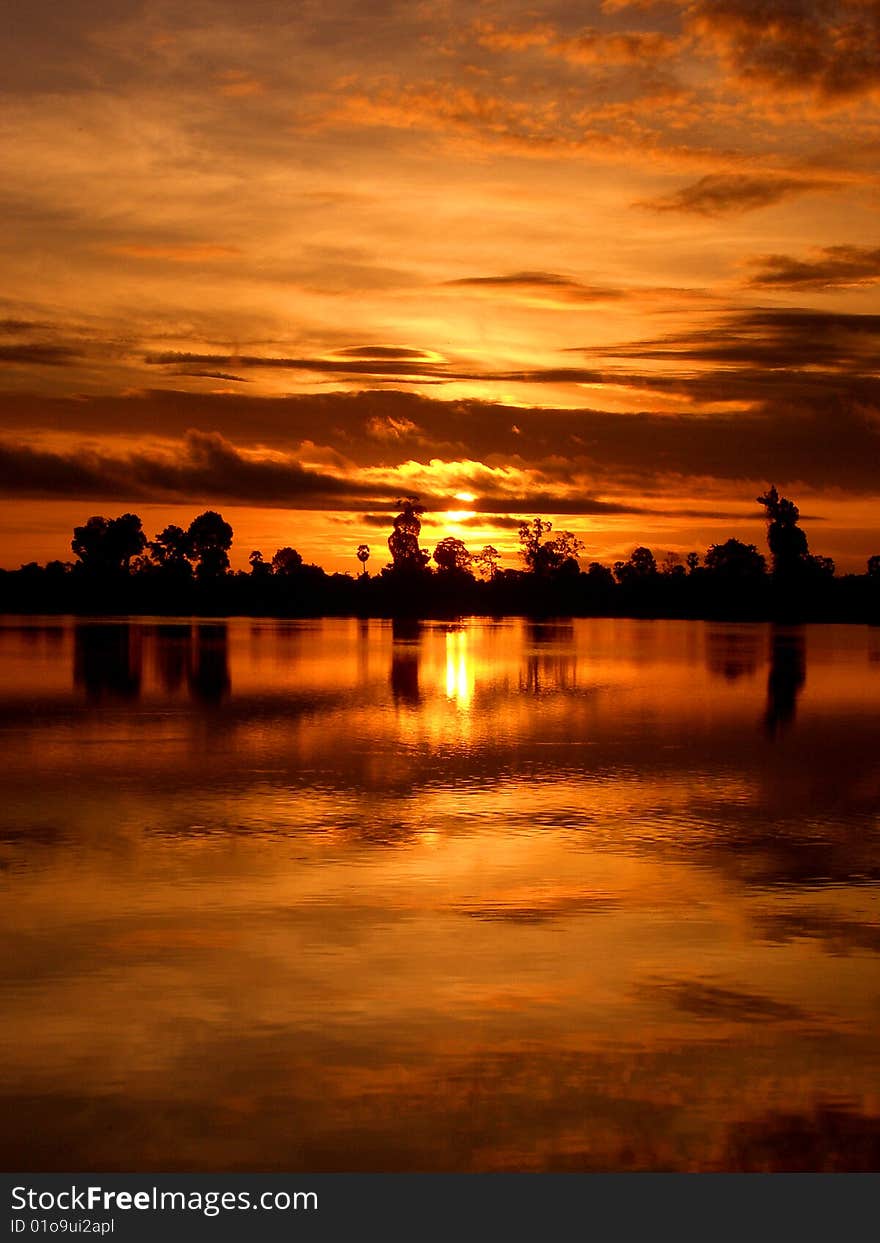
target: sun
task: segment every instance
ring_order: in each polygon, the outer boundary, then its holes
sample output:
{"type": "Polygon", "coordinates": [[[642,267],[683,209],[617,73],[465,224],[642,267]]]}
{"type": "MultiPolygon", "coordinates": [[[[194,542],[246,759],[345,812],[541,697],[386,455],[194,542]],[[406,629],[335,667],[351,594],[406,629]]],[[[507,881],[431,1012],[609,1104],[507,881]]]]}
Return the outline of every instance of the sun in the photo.
{"type": "MultiPolygon", "coordinates": [[[[447,527],[455,527],[473,517],[473,511],[468,508],[458,508],[444,511],[443,518],[447,527]]],[[[470,505],[477,499],[475,493],[468,491],[459,491],[453,494],[453,499],[466,505],[470,505]]]]}

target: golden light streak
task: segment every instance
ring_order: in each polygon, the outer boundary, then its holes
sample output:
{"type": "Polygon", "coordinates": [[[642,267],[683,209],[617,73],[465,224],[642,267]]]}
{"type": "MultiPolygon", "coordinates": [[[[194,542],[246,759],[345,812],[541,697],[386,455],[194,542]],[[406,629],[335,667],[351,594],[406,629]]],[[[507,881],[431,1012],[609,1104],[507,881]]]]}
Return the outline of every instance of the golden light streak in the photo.
{"type": "Polygon", "coordinates": [[[468,634],[464,631],[452,631],[446,633],[446,696],[454,701],[459,708],[467,709],[472,702],[475,686],[475,676],[472,662],[469,657],[468,646],[468,634]]]}

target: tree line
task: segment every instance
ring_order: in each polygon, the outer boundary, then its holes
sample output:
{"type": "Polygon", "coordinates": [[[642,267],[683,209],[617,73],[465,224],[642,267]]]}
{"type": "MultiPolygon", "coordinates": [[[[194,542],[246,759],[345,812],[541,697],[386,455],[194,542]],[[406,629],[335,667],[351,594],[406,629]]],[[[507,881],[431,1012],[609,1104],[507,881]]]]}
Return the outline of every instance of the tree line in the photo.
{"type": "Polygon", "coordinates": [[[400,498],[387,542],[390,559],[377,574],[370,574],[371,549],[364,543],[356,548],[360,574],[328,574],[319,566],[305,563],[298,550],[284,545],[267,559],[259,549],[250,552],[247,571],[230,570],[233,527],[212,509],[197,515],[187,529],[171,524],[148,540],[139,515],[94,516],[74,529],[71,545],[76,561],[25,564],[19,571],[0,571],[0,610],[15,612],[300,615],[448,616],[465,613],[716,617],[880,621],[880,555],[870,557],[864,575],[837,575],[832,559],[811,553],[797,506],[773,487],[757,499],[766,513],[769,560],[757,547],[734,538],[711,545],[705,553],[667,554],[659,564],[651,549],[640,545],[611,567],[594,560],[582,568],[583,541],[569,531],[554,531],[551,521],[538,517],[519,525],[520,568],[502,569],[499,551],[490,544],[472,552],[461,539],[445,537],[430,552],[420,544],[424,508],[414,496],[400,498]]]}

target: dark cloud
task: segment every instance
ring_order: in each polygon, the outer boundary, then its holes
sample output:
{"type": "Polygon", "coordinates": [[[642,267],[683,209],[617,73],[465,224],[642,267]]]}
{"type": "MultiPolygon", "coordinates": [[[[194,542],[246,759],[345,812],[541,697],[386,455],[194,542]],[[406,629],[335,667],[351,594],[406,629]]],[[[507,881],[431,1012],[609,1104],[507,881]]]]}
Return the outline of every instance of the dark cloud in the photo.
{"type": "Polygon", "coordinates": [[[652,511],[639,507],[611,502],[606,502],[582,495],[561,496],[557,493],[542,492],[533,489],[517,494],[484,494],[474,504],[475,512],[484,514],[501,513],[505,511],[551,513],[590,516],[606,516],[630,514],[644,514],[652,511]]]}
{"type": "MultiPolygon", "coordinates": [[[[876,376],[875,358],[880,339],[880,317],[794,308],[752,307],[717,315],[689,332],[624,344],[565,351],[586,354],[596,365],[554,366],[497,371],[444,361],[209,355],[171,353],[151,355],[147,361],[155,366],[225,375],[250,368],[293,370],[355,380],[370,386],[412,382],[438,384],[466,381],[537,386],[606,386],[681,397],[688,403],[740,403],[748,406],[799,402],[811,411],[832,397],[865,406],[880,404],[880,383],[876,376]],[[666,370],[639,365],[658,361],[670,364],[666,370]],[[621,367],[624,358],[637,366],[621,367]]],[[[390,394],[354,434],[359,438],[365,430],[372,439],[391,441],[411,437],[438,452],[455,449],[454,438],[400,413],[399,394],[393,410],[390,394]]],[[[520,442],[515,449],[508,434],[502,438],[515,453],[528,453],[520,442]]],[[[470,428],[464,444],[479,440],[479,429],[470,428]]],[[[519,415],[510,419],[522,431],[519,415]]],[[[484,438],[485,445],[502,447],[484,438]]],[[[208,430],[224,430],[214,423],[208,430]]],[[[303,431],[311,439],[313,428],[303,431]]]]}
{"type": "Polygon", "coordinates": [[[463,368],[446,362],[376,358],[318,358],[248,355],[197,354],[168,352],[148,355],[144,361],[151,366],[175,367],[175,374],[189,373],[189,368],[223,368],[285,370],[324,374],[330,376],[351,376],[369,381],[406,380],[441,383],[466,381],[552,383],[601,383],[604,377],[600,371],[578,367],[558,367],[535,369],[496,371],[474,367],[463,368]]]}
{"type": "Polygon", "coordinates": [[[0,443],[0,493],[10,496],[116,498],[129,494],[119,479],[114,481],[104,467],[106,460],[97,455],[84,453],[64,454],[38,450],[20,443],[0,443]]]}
{"type": "MultiPolygon", "coordinates": [[[[361,514],[358,519],[366,525],[388,530],[397,510],[391,509],[384,513],[361,514]]],[[[507,530],[518,530],[524,520],[520,517],[507,516],[497,510],[488,512],[492,513],[491,524],[492,528],[507,530]]],[[[486,513],[486,502],[483,502],[483,507],[473,513],[457,520],[457,525],[466,527],[474,525],[485,525],[487,520],[486,513]]],[[[554,502],[555,506],[560,503],[558,499],[554,502]]],[[[510,502],[503,501],[501,505],[506,505],[510,502]]],[[[554,508],[554,512],[564,512],[559,510],[554,508]]]]}
{"type": "Polygon", "coordinates": [[[43,343],[17,343],[19,344],[0,345],[0,363],[57,366],[69,366],[81,356],[78,351],[66,346],[43,343]]]}
{"type": "Polygon", "coordinates": [[[526,370],[492,371],[475,367],[465,368],[441,361],[403,360],[396,358],[321,358],[245,355],[198,354],[174,352],[146,355],[145,362],[150,366],[175,367],[175,374],[184,374],[183,368],[220,368],[286,370],[325,374],[329,376],[351,376],[372,382],[395,380],[442,383],[461,381],[554,383],[602,383],[602,373],[593,369],[562,367],[526,370]]]}
{"type": "MultiPolygon", "coordinates": [[[[871,377],[875,370],[874,362],[880,342],[880,314],[858,314],[802,308],[753,307],[727,313],[710,321],[706,327],[689,332],[641,341],[611,349],[590,348],[583,353],[643,360],[664,360],[678,364],[715,363],[727,367],[810,368],[803,378],[822,387],[823,369],[838,375],[871,377]]],[[[626,378],[634,384],[641,382],[635,375],[626,378]]]]}
{"type": "MultiPolygon", "coordinates": [[[[599,494],[619,487],[656,489],[668,483],[680,492],[687,477],[733,482],[748,500],[754,495],[749,481],[774,481],[872,495],[878,492],[876,463],[880,458],[880,382],[868,373],[876,338],[859,317],[813,318],[792,314],[775,327],[779,338],[771,348],[750,317],[710,330],[620,346],[620,353],[671,362],[669,372],[625,370],[616,375],[618,382],[671,394],[684,393],[689,401],[724,401],[731,404],[722,412],[682,411],[661,414],[636,408],[624,413],[595,409],[528,408],[478,400],[445,401],[402,391],[331,392],[279,397],[160,390],[122,397],[64,399],[0,394],[0,426],[24,444],[33,429],[107,437],[121,432],[176,440],[183,426],[218,433],[234,443],[271,447],[289,455],[292,446],[318,439],[326,456],[341,455],[332,469],[345,474],[357,466],[392,466],[409,459],[484,462],[490,466],[529,469],[554,486],[550,512],[581,512],[584,491],[573,488],[573,479],[587,479],[599,494]],[[828,335],[839,336],[839,353],[807,373],[811,340],[822,354],[828,335]],[[412,424],[418,430],[401,439],[377,438],[370,428],[390,418],[399,428],[412,424]]],[[[473,491],[497,490],[488,479],[467,484],[473,491]]],[[[513,509],[508,497],[501,513],[513,509]]],[[[534,496],[522,505],[533,509],[534,496]]]]}
{"type": "Polygon", "coordinates": [[[339,358],[277,357],[254,355],[226,355],[165,352],[145,356],[145,362],[150,365],[179,367],[183,366],[289,370],[334,375],[417,377],[452,379],[473,377],[446,371],[442,364],[426,361],[423,355],[410,358],[409,351],[403,358],[395,351],[389,356],[382,353],[352,358],[339,358]]]}
{"type": "MultiPolygon", "coordinates": [[[[332,392],[281,397],[247,397],[230,393],[148,392],[134,396],[68,400],[0,395],[0,426],[21,433],[30,428],[109,436],[120,431],[176,440],[182,426],[220,435],[231,442],[273,448],[289,456],[292,446],[317,439],[324,452],[341,455],[331,470],[347,476],[360,466],[394,466],[408,460],[475,461],[520,472],[525,490],[517,496],[488,478],[474,481],[478,511],[606,514],[636,511],[614,506],[614,490],[656,489],[659,481],[712,478],[742,485],[745,498],[752,494],[748,482],[767,480],[872,495],[878,492],[876,463],[880,458],[880,384],[875,371],[880,343],[880,316],[796,308],[752,307],[711,316],[694,329],[608,347],[582,349],[588,365],[499,372],[463,372],[448,363],[376,362],[376,367],[431,367],[443,380],[469,373],[484,380],[547,385],[591,383],[631,391],[631,408],[626,414],[591,408],[524,407],[479,400],[444,401],[401,391],[332,392]],[[659,413],[637,408],[638,394],[681,400],[682,409],[659,413]]],[[[371,383],[369,360],[344,359],[345,374],[371,383]]],[[[325,360],[254,359],[255,367],[285,363],[324,368],[325,360]]],[[[265,495],[286,496],[290,479],[275,479],[265,495]]],[[[212,377],[237,375],[222,368],[194,366],[212,377]]],[[[238,481],[236,495],[261,494],[238,481]]],[[[260,477],[265,484],[268,465],[260,465],[260,477]]]]}
{"type": "Polygon", "coordinates": [[[623,297],[623,291],[609,287],[588,285],[561,274],[543,271],[521,271],[503,275],[477,276],[446,281],[446,285],[454,287],[493,288],[520,290],[524,292],[549,292],[568,301],[583,301],[587,302],[613,300],[623,297]]]}
{"type": "Polygon", "coordinates": [[[687,8],[688,27],[707,40],[741,79],[783,94],[810,94],[829,105],[875,92],[880,82],[880,6],[873,0],[748,0],[699,0],[687,8]]]}
{"type": "MultiPolygon", "coordinates": [[[[362,507],[365,499],[388,505],[388,513],[394,512],[400,485],[383,488],[359,482],[350,472],[336,475],[304,467],[292,457],[255,457],[246,455],[218,433],[190,430],[177,451],[168,453],[142,452],[124,456],[78,449],[67,452],[36,449],[20,442],[0,442],[0,494],[9,495],[138,500],[215,500],[297,509],[351,510],[362,507]]],[[[644,511],[583,496],[571,498],[534,490],[483,495],[475,505],[475,513],[552,512],[588,515],[637,513],[644,511]]],[[[422,491],[422,498],[428,510],[448,510],[450,497],[422,491]]],[[[368,525],[387,525],[388,517],[376,514],[363,518],[368,525]]]]}
{"type": "Polygon", "coordinates": [[[292,459],[258,459],[246,456],[217,433],[189,431],[179,453],[163,455],[141,451],[125,457],[91,451],[60,452],[35,449],[25,444],[12,442],[0,444],[0,491],[5,495],[87,497],[98,499],[160,500],[213,498],[262,505],[309,509],[358,507],[377,491],[355,481],[308,469],[292,459]]]}
{"type": "Polygon", "coordinates": [[[683,212],[712,217],[746,212],[771,205],[809,191],[835,189],[835,183],[826,180],[760,175],[734,174],[709,174],[667,196],[641,201],[638,205],[659,212],[683,212]]]}
{"type": "Polygon", "coordinates": [[[387,531],[395,515],[396,511],[390,509],[385,513],[363,513],[358,516],[358,520],[364,525],[383,529],[387,531]]]}
{"type": "Polygon", "coordinates": [[[371,346],[351,347],[342,349],[337,352],[340,356],[358,359],[392,359],[424,361],[430,361],[431,356],[422,350],[403,347],[371,346]]]}
{"type": "Polygon", "coordinates": [[[839,245],[818,249],[813,259],[805,260],[782,254],[770,254],[757,257],[750,262],[758,270],[748,283],[754,287],[816,289],[868,285],[880,282],[880,248],[870,248],[851,245],[839,245]]]}
{"type": "Polygon", "coordinates": [[[251,383],[252,381],[245,377],[242,377],[227,373],[201,370],[193,370],[189,371],[181,371],[176,374],[198,378],[214,379],[239,383],[251,383]]]}
{"type": "Polygon", "coordinates": [[[46,323],[34,321],[9,318],[0,319],[0,334],[17,335],[23,332],[28,332],[45,329],[50,326],[46,323]]]}

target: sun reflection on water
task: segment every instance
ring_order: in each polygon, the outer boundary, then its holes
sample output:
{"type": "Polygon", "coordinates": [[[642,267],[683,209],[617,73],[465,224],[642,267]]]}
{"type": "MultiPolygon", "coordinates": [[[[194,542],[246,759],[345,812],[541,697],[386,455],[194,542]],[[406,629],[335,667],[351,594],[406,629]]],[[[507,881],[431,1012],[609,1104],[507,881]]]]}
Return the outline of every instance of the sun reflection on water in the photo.
{"type": "Polygon", "coordinates": [[[475,684],[473,663],[468,650],[468,636],[464,630],[446,632],[446,696],[462,708],[468,708],[472,702],[475,684]]]}

